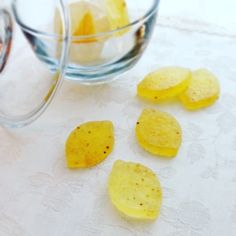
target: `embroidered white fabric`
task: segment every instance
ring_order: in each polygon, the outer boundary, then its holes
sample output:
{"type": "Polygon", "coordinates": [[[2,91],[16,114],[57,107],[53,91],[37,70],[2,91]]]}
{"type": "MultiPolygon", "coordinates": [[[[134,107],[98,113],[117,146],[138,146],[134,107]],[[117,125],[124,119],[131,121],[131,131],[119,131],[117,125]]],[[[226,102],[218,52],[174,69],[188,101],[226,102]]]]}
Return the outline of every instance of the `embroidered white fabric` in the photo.
{"type": "Polygon", "coordinates": [[[203,28],[196,24],[187,22],[172,21],[162,17],[157,25],[150,45],[138,65],[132,70],[113,83],[101,86],[85,87],[69,81],[65,82],[54,102],[39,120],[26,128],[14,130],[0,128],[0,236],[67,236],[88,236],[92,235],[113,236],[211,236],[236,236],[236,66],[236,31],[228,34],[213,27],[203,28]],[[221,99],[213,106],[197,112],[189,112],[183,109],[180,104],[153,105],[140,101],[136,96],[136,85],[146,74],[155,69],[167,65],[178,65],[195,69],[203,67],[208,68],[219,77],[222,89],[221,99]],[[163,204],[159,219],[154,222],[137,222],[121,217],[111,204],[107,194],[107,178],[116,159],[120,159],[143,163],[155,171],[159,177],[163,188],[163,204]],[[114,122],[116,133],[116,146],[111,156],[97,167],[87,170],[70,171],[65,166],[64,144],[69,132],[80,123],[89,120],[104,120],[105,118],[114,122]],[[139,115],[144,107],[151,107],[170,112],[178,119],[183,129],[183,142],[178,156],[172,160],[161,159],[148,154],[137,145],[134,135],[134,126],[139,115]]]}

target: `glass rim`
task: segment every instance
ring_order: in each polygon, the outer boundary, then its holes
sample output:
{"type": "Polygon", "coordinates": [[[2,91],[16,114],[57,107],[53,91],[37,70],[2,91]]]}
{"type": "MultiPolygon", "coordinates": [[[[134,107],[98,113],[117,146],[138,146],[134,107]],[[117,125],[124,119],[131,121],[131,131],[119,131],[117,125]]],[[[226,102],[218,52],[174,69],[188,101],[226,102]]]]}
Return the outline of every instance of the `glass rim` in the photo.
{"type": "Polygon", "coordinates": [[[65,34],[65,40],[63,40],[62,44],[61,55],[60,55],[58,71],[54,74],[58,77],[52,86],[47,92],[46,96],[42,100],[35,108],[28,112],[24,114],[18,115],[11,115],[7,113],[3,112],[0,112],[0,126],[12,128],[20,128],[30,124],[38,118],[48,107],[54,98],[64,80],[69,51],[69,37],[66,36],[69,35],[69,17],[65,8],[63,2],[63,0],[59,0],[60,4],[60,10],[62,13],[62,19],[64,23],[66,26],[63,35],[65,34]],[[53,90],[50,89],[53,88],[53,90]]]}
{"type": "MultiPolygon", "coordinates": [[[[128,24],[124,26],[117,29],[99,33],[95,34],[80,36],[70,36],[71,40],[82,40],[89,39],[93,38],[106,37],[109,35],[115,34],[123,31],[131,27],[133,27],[140,24],[144,22],[157,12],[159,6],[160,0],[153,0],[153,2],[152,6],[148,9],[144,15],[128,24]]],[[[61,39],[62,37],[61,35],[54,33],[49,33],[38,30],[37,30],[27,25],[21,21],[16,8],[16,4],[15,4],[17,0],[13,0],[12,3],[12,9],[16,20],[20,27],[26,31],[32,34],[37,35],[42,37],[51,38],[61,39]]]]}

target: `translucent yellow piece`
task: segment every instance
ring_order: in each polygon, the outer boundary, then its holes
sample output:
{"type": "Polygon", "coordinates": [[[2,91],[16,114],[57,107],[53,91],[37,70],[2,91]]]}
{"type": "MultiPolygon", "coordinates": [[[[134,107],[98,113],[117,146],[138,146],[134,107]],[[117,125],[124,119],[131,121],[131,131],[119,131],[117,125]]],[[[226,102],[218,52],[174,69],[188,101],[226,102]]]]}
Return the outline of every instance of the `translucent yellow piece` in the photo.
{"type": "MultiPolygon", "coordinates": [[[[124,0],[105,0],[105,5],[107,10],[107,14],[111,29],[111,30],[115,30],[123,27],[129,24],[130,23],[128,11],[126,1],[124,0]]],[[[120,36],[127,32],[127,30],[123,30],[123,31],[117,33],[117,36],[120,36]]]]}
{"type": "MultiPolygon", "coordinates": [[[[71,24],[71,34],[74,36],[89,35],[91,34],[105,32],[110,30],[110,24],[106,13],[106,9],[102,10],[95,5],[84,1],[80,1],[72,3],[69,5],[71,24]]],[[[62,34],[62,26],[60,14],[58,10],[58,8],[55,13],[54,22],[55,28],[55,32],[62,34]]]]}
{"type": "Polygon", "coordinates": [[[178,122],[174,117],[167,113],[156,110],[149,109],[145,109],[140,116],[136,125],[136,135],[139,145],[145,150],[155,155],[165,157],[175,157],[177,154],[180,146],[182,142],[182,131],[180,126],[178,122]]]}
{"type": "Polygon", "coordinates": [[[113,204],[119,211],[128,216],[133,218],[140,219],[156,219],[159,215],[162,202],[162,191],[160,183],[157,177],[153,171],[143,165],[136,163],[120,161],[116,161],[114,165],[111,173],[109,177],[108,188],[110,197],[113,204]]]}
{"type": "Polygon", "coordinates": [[[193,72],[193,74],[192,79],[187,90],[186,90],[180,95],[180,99],[184,107],[190,110],[195,110],[210,106],[211,105],[219,98],[220,94],[220,85],[218,80],[212,73],[205,69],[200,69],[193,72]]]}
{"type": "MultiPolygon", "coordinates": [[[[99,8],[97,5],[84,1],[80,1],[69,4],[71,23],[71,33],[73,37],[70,47],[70,53],[69,55],[70,63],[77,63],[83,65],[94,63],[98,63],[101,59],[102,51],[104,47],[104,43],[107,38],[105,37],[95,37],[94,34],[110,31],[110,24],[107,15],[106,9],[99,8]],[[83,38],[75,38],[82,36],[87,36],[83,38]]],[[[62,25],[60,15],[58,10],[56,10],[54,19],[55,23],[55,32],[62,35],[62,25]]],[[[61,44],[59,44],[59,51],[60,53],[61,44]]]]}
{"type": "MultiPolygon", "coordinates": [[[[75,33],[76,36],[85,36],[92,35],[96,33],[95,26],[95,24],[93,16],[90,12],[87,12],[83,17],[81,21],[80,22],[78,29],[75,33]]],[[[81,43],[92,42],[96,41],[96,38],[87,38],[77,41],[81,43]]]]}
{"type": "Polygon", "coordinates": [[[114,133],[113,124],[109,121],[100,121],[96,122],[91,122],[85,123],[76,128],[69,136],[66,143],[66,154],[67,164],[69,168],[86,168],[94,166],[98,164],[104,160],[112,152],[114,144],[114,133]]]}
{"type": "Polygon", "coordinates": [[[189,84],[191,79],[191,72],[189,69],[178,67],[164,67],[148,75],[138,84],[137,88],[137,92],[139,96],[146,99],[157,103],[177,96],[185,90],[189,84]]]}

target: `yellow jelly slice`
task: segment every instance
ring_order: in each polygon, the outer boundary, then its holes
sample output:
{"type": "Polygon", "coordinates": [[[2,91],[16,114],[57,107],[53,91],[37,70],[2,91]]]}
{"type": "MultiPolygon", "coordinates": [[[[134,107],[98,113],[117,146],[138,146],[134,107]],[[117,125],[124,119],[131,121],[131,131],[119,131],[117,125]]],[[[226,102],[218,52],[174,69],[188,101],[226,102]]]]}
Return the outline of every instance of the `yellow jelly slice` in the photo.
{"type": "MultiPolygon", "coordinates": [[[[110,30],[109,22],[107,18],[105,10],[104,11],[99,8],[93,4],[85,2],[86,1],[78,1],[80,2],[75,2],[70,4],[69,6],[71,23],[71,32],[73,36],[89,35],[97,33],[105,32],[110,30]]],[[[60,14],[58,10],[56,10],[54,20],[55,30],[58,34],[62,34],[62,26],[60,14]]]]}
{"type": "Polygon", "coordinates": [[[182,142],[182,131],[180,126],[177,120],[171,115],[167,113],[156,110],[150,109],[145,109],[140,116],[136,125],[136,135],[139,145],[145,150],[155,155],[165,157],[175,157],[177,154],[180,146],[182,142]]]}
{"type": "MultiPolygon", "coordinates": [[[[75,33],[76,36],[83,36],[92,35],[96,33],[94,21],[93,15],[89,12],[87,12],[83,17],[79,25],[78,29],[75,33]]],[[[96,38],[87,38],[83,39],[79,39],[81,40],[77,41],[81,43],[92,42],[96,41],[96,38]]]]}
{"type": "Polygon", "coordinates": [[[143,98],[154,102],[158,102],[166,100],[175,97],[181,93],[186,89],[190,82],[191,78],[191,72],[189,69],[178,67],[164,67],[148,75],[138,84],[137,89],[138,96],[142,97],[143,98]]]}
{"type": "Polygon", "coordinates": [[[96,122],[88,122],[81,125],[76,128],[69,136],[66,143],[66,156],[67,164],[69,168],[86,168],[94,166],[98,164],[108,157],[108,155],[112,152],[114,144],[114,131],[113,124],[109,121],[98,121],[96,122]]]}
{"type": "MultiPolygon", "coordinates": [[[[124,0],[105,0],[105,4],[107,9],[107,14],[110,25],[112,30],[115,30],[127,25],[130,23],[129,16],[127,8],[126,1],[124,0]]],[[[124,32],[120,33],[123,34],[124,32]]]]}
{"type": "MultiPolygon", "coordinates": [[[[103,49],[106,38],[104,37],[95,37],[94,34],[110,31],[110,24],[107,16],[106,9],[103,10],[94,4],[83,1],[79,1],[70,4],[69,6],[71,23],[71,27],[72,41],[70,47],[70,53],[69,55],[70,63],[77,63],[83,65],[85,65],[98,62],[101,58],[101,54],[103,49]]],[[[57,9],[54,18],[55,32],[62,35],[62,25],[59,12],[57,9]]],[[[59,43],[58,52],[61,47],[61,43],[59,43]]]]}
{"type": "Polygon", "coordinates": [[[190,110],[195,110],[210,106],[211,105],[219,98],[220,94],[220,87],[218,79],[210,72],[208,70],[204,69],[200,69],[195,71],[194,71],[192,76],[192,80],[191,80],[187,90],[186,90],[180,95],[180,99],[184,107],[190,110]]]}
{"type": "Polygon", "coordinates": [[[156,219],[159,215],[162,202],[162,191],[160,183],[157,177],[153,171],[147,167],[141,164],[129,162],[120,161],[116,161],[112,169],[111,173],[109,177],[108,185],[109,195],[111,200],[113,204],[119,211],[127,216],[138,219],[156,219]]]}

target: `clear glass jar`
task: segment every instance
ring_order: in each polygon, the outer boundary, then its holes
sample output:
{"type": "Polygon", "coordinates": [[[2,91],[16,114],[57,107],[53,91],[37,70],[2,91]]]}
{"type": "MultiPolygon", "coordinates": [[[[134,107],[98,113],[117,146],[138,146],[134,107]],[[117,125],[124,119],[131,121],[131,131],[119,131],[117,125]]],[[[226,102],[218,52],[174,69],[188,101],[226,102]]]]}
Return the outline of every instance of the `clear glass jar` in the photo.
{"type": "MultiPolygon", "coordinates": [[[[52,100],[64,78],[74,80],[84,84],[89,84],[102,83],[110,81],[131,68],[135,65],[142,55],[148,44],[154,28],[158,11],[159,0],[126,0],[126,4],[128,15],[128,23],[112,30],[107,26],[106,15],[103,11],[105,6],[103,2],[111,0],[85,0],[81,1],[45,0],[36,1],[28,0],[15,0],[9,1],[3,0],[0,4],[0,124],[16,127],[28,124],[37,118],[45,109],[52,100]],[[101,32],[77,36],[73,32],[74,17],[79,15],[83,7],[81,4],[89,4],[93,12],[97,26],[101,28],[101,32]]],[[[120,17],[115,14],[114,17],[120,17]]]]}

